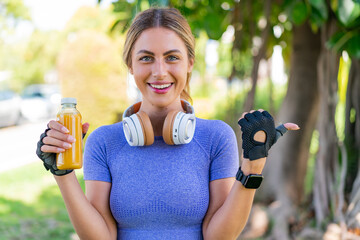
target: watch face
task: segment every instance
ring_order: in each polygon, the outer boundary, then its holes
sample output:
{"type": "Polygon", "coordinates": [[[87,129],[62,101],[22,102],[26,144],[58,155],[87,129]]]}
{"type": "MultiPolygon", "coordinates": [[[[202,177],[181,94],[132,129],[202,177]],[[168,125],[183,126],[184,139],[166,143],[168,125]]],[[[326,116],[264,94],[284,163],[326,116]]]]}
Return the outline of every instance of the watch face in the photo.
{"type": "Polygon", "coordinates": [[[245,184],[245,187],[248,188],[252,189],[256,189],[260,186],[263,179],[263,176],[261,175],[250,175],[247,180],[245,184]]]}

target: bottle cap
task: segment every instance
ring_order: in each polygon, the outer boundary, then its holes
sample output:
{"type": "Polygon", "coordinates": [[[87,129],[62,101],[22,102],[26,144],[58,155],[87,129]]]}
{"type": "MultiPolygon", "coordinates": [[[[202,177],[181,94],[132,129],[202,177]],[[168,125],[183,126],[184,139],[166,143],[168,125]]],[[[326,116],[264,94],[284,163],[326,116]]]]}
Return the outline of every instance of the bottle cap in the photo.
{"type": "Polygon", "coordinates": [[[77,102],[76,98],[62,98],[61,100],[61,104],[77,104],[77,102]]]}

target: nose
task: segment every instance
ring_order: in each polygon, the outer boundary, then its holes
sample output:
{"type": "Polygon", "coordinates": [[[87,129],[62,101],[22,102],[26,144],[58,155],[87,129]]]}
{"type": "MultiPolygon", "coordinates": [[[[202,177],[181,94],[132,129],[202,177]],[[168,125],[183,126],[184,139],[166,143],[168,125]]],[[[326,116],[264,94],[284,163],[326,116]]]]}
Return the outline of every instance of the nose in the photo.
{"type": "Polygon", "coordinates": [[[153,68],[152,74],[154,78],[159,79],[164,79],[166,77],[167,73],[166,64],[162,61],[156,61],[153,68]]]}

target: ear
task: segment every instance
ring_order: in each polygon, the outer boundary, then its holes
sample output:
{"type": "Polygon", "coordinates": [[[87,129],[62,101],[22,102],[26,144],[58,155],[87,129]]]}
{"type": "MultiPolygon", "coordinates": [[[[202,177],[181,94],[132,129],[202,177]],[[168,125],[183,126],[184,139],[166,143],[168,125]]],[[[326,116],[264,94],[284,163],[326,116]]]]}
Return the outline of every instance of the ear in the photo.
{"type": "Polygon", "coordinates": [[[189,61],[188,66],[188,71],[186,72],[191,73],[192,72],[194,64],[194,59],[192,58],[193,59],[189,59],[188,63],[189,61]]]}
{"type": "Polygon", "coordinates": [[[133,75],[133,70],[134,69],[130,68],[128,69],[131,74],[133,75]]]}

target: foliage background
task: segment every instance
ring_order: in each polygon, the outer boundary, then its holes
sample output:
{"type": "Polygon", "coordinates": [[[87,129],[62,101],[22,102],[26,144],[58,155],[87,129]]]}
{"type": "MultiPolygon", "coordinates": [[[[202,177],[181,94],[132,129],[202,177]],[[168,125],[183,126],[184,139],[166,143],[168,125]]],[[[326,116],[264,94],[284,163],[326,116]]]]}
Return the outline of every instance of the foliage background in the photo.
{"type": "MultiPolygon", "coordinates": [[[[294,66],[293,61],[296,51],[296,32],[308,25],[314,37],[313,41],[319,40],[319,56],[318,64],[324,66],[324,73],[331,73],[332,82],[324,84],[320,75],[312,82],[297,76],[305,85],[320,86],[323,91],[316,92],[320,99],[309,103],[310,107],[322,111],[330,106],[336,110],[328,115],[316,116],[313,126],[300,126],[310,135],[305,150],[308,157],[303,160],[283,154],[282,158],[291,158],[293,166],[301,166],[293,171],[304,185],[293,183],[293,179],[287,179],[287,170],[281,167],[277,176],[300,194],[298,200],[291,196],[291,191],[283,190],[282,194],[268,195],[260,190],[256,203],[267,216],[268,222],[262,229],[255,229],[252,219],[240,238],[279,239],[345,239],[360,235],[360,223],[357,219],[360,208],[359,174],[359,111],[360,93],[357,89],[360,72],[360,2],[353,0],[269,0],[263,1],[239,0],[198,0],[190,1],[154,0],[116,1],[107,9],[96,7],[81,7],[61,31],[43,31],[36,28],[29,38],[13,42],[8,40],[13,35],[19,21],[32,21],[29,12],[22,0],[0,0],[0,71],[11,71],[11,77],[0,82],[0,89],[12,89],[20,94],[23,89],[31,84],[48,82],[48,74],[55,72],[64,97],[77,97],[79,109],[85,121],[90,123],[92,131],[102,125],[111,124],[121,120],[121,114],[128,105],[138,99],[138,93],[130,91],[131,79],[121,57],[126,30],[136,13],[152,5],[176,7],[187,17],[196,38],[196,61],[191,86],[191,94],[198,117],[224,120],[235,130],[241,148],[240,134],[237,122],[243,111],[251,109],[267,109],[274,115],[276,122],[289,121],[280,115],[284,108],[296,70],[306,67],[306,61],[294,66]],[[288,82],[280,84],[272,79],[270,69],[274,46],[281,46],[288,82]],[[316,193],[326,190],[317,187],[322,180],[317,178],[321,169],[330,181],[322,185],[332,186],[336,191],[327,193],[320,205],[316,205],[316,193]],[[216,66],[210,66],[206,59],[209,43],[217,44],[218,60],[216,66]],[[320,153],[327,147],[340,151],[324,163],[332,169],[316,167],[322,159],[320,153]],[[320,126],[326,126],[326,132],[335,128],[334,141],[323,139],[324,131],[320,126]],[[283,209],[290,208],[284,214],[280,211],[271,212],[279,202],[283,203],[283,209]],[[348,158],[344,158],[340,150],[345,143],[348,158]],[[334,60],[337,64],[333,70],[325,62],[334,60]],[[345,175],[341,175],[345,161],[348,165],[345,175]],[[344,190],[340,187],[345,181],[348,185],[344,190]]],[[[0,239],[77,239],[70,223],[59,191],[54,181],[38,162],[28,166],[5,172],[0,172],[0,239]]],[[[291,141],[283,140],[284,148],[292,148],[291,141]]],[[[78,179],[83,185],[82,172],[78,171],[78,179]]],[[[305,106],[307,102],[303,99],[299,104],[305,106]]],[[[304,96],[300,89],[295,90],[304,96]]],[[[295,141],[298,146],[304,143],[295,141]]],[[[301,112],[301,107],[294,111],[301,112]]],[[[268,183],[275,183],[269,178],[268,183]]]]}

